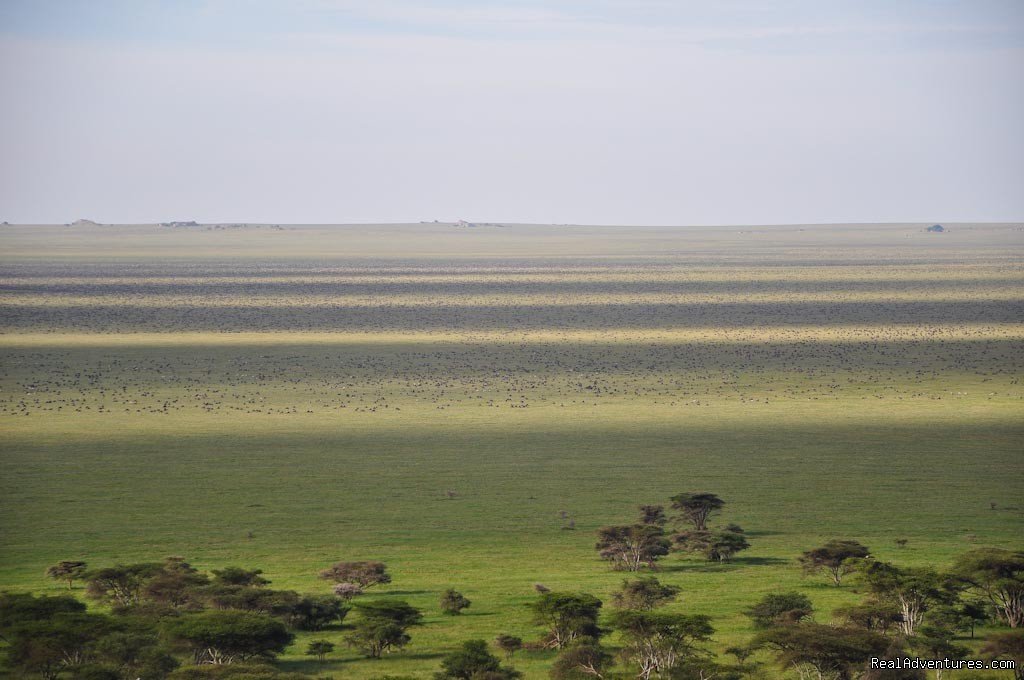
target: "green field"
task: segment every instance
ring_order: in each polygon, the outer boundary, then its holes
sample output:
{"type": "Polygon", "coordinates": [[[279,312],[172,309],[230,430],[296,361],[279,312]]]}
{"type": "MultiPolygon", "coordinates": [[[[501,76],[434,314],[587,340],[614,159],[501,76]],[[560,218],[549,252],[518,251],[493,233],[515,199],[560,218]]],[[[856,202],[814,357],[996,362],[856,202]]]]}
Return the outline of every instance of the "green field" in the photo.
{"type": "MultiPolygon", "coordinates": [[[[1019,547],[1024,525],[1024,228],[1016,225],[949,225],[947,234],[925,234],[922,224],[668,229],[515,225],[468,228],[431,225],[157,227],[0,227],[0,589],[58,593],[43,571],[59,559],[83,559],[93,566],[181,555],[203,570],[231,565],[262,568],[276,587],[329,594],[316,572],[341,558],[385,560],[395,580],[379,592],[397,594],[428,612],[408,649],[374,662],[341,645],[343,631],[302,635],[280,662],[286,668],[356,679],[392,673],[431,678],[443,654],[465,640],[509,633],[535,640],[527,609],[535,583],[607,597],[624,578],[596,557],[595,529],[632,520],[638,504],[661,503],[680,491],[712,491],[727,501],[724,518],[748,529],[752,548],[727,565],[673,555],[662,561],[659,578],[683,589],[672,609],[714,617],[716,651],[751,638],[754,629],[741,611],[766,593],[798,588],[813,598],[820,623],[863,594],[802,576],[794,557],[828,538],[859,539],[881,560],[945,568],[955,555],[976,546],[1019,547]],[[461,617],[441,616],[437,598],[449,586],[466,593],[474,605],[461,617]],[[302,653],[311,637],[331,638],[340,648],[322,670],[302,653]]],[[[514,665],[529,678],[546,678],[554,652],[518,653],[514,665]]]]}

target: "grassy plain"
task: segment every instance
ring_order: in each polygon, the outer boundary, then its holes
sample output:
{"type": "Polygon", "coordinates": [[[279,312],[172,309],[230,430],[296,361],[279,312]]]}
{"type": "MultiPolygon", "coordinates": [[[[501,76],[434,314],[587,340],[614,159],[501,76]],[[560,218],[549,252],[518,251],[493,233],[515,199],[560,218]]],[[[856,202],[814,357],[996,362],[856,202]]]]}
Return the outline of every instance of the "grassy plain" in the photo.
{"type": "MultiPolygon", "coordinates": [[[[276,586],[326,594],[315,572],[338,559],[381,559],[391,566],[395,582],[380,591],[400,595],[429,613],[407,651],[370,662],[341,646],[323,672],[354,680],[392,672],[430,678],[444,652],[465,639],[508,633],[535,638],[525,607],[537,583],[607,596],[623,578],[595,557],[594,529],[633,518],[635,507],[686,490],[713,490],[728,501],[725,517],[750,531],[753,548],[728,566],[668,557],[659,577],[684,589],[676,609],[714,616],[717,650],[753,633],[741,611],[765,593],[793,587],[808,592],[825,622],[834,607],[859,599],[855,589],[802,578],[793,557],[833,536],[861,540],[884,560],[941,566],[972,545],[1019,546],[1024,520],[1019,501],[1024,484],[1024,231],[1013,225],[950,225],[946,234],[925,234],[922,225],[854,225],[711,229],[510,226],[469,228],[432,224],[343,227],[0,227],[0,588],[57,592],[42,570],[58,559],[82,558],[95,565],[180,554],[204,569],[234,564],[263,568],[276,586]],[[462,617],[441,617],[436,600],[447,586],[462,590],[474,603],[462,617]]],[[[529,678],[545,677],[552,655],[528,651],[515,660],[529,678]]],[[[308,634],[282,659],[285,666],[318,670],[302,653],[308,634]]],[[[341,630],[318,636],[340,642],[341,630]]]]}

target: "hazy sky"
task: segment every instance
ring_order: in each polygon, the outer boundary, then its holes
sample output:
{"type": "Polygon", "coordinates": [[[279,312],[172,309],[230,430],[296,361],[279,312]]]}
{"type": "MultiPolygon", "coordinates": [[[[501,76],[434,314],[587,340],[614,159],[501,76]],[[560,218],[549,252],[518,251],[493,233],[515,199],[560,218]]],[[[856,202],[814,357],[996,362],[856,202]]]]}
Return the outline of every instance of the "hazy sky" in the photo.
{"type": "Polygon", "coordinates": [[[343,222],[441,219],[622,224],[709,224],[868,221],[1024,220],[1024,0],[548,0],[177,0],[0,0],[0,222],[66,222],[81,217],[107,222],[204,221],[343,222]]]}

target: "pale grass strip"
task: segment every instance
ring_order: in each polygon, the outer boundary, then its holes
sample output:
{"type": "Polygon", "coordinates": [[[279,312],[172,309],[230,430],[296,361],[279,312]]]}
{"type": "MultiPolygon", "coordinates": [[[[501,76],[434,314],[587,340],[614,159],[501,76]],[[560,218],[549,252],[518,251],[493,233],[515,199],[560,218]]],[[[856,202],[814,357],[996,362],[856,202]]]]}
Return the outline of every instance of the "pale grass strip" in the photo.
{"type": "Polygon", "coordinates": [[[1024,323],[1019,324],[895,325],[851,326],[699,328],[662,329],[546,330],[517,331],[504,329],[457,332],[267,332],[87,333],[18,333],[0,334],[0,348],[60,348],[89,347],[331,345],[367,345],[572,343],[579,344],[669,344],[836,343],[1024,340],[1024,323]]]}
{"type": "Polygon", "coordinates": [[[7,307],[44,307],[209,308],[238,307],[244,308],[417,307],[516,307],[525,305],[562,306],[592,305],[723,304],[866,303],[910,302],[929,303],[951,303],[971,301],[1006,302],[1024,302],[1024,287],[1002,287],[989,289],[974,287],[956,291],[933,291],[911,290],[877,291],[837,290],[813,292],[794,292],[782,291],[702,294],[696,293],[643,292],[558,294],[554,293],[516,293],[453,295],[410,294],[348,295],[196,295],[137,295],[125,294],[71,295],[43,293],[24,294],[0,293],[0,305],[7,307]]]}
{"type": "Polygon", "coordinates": [[[932,266],[754,268],[723,267],[713,268],[628,269],[624,271],[567,269],[558,271],[499,270],[468,273],[431,269],[416,274],[379,272],[363,274],[342,274],[328,270],[322,273],[278,274],[263,276],[147,276],[61,277],[39,277],[11,275],[0,277],[0,285],[127,285],[282,284],[326,284],[457,283],[641,283],[760,282],[780,284],[806,282],[834,283],[864,282],[960,281],[965,283],[1007,279],[1024,282],[1024,269],[1013,266],[969,265],[932,266]]]}

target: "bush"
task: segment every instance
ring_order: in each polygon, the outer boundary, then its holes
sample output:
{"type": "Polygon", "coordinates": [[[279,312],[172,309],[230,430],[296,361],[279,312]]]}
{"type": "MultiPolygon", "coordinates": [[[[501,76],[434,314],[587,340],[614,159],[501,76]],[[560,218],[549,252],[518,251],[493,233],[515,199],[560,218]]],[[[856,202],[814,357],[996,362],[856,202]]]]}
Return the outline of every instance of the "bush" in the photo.
{"type": "Polygon", "coordinates": [[[470,640],[463,643],[460,649],[449,654],[442,660],[442,671],[435,675],[436,680],[474,680],[485,677],[489,680],[501,680],[521,677],[517,671],[501,668],[499,659],[489,652],[486,642],[482,640],[470,640]]]}
{"type": "Polygon", "coordinates": [[[813,607],[809,598],[801,593],[792,592],[788,593],[769,594],[744,613],[753,620],[755,627],[764,629],[779,625],[791,624],[796,623],[811,616],[813,612],[813,607]]]}
{"type": "Polygon", "coordinates": [[[442,595],[440,602],[440,607],[443,613],[450,615],[460,615],[463,609],[470,607],[471,601],[460,593],[452,589],[448,589],[442,595]]]}

